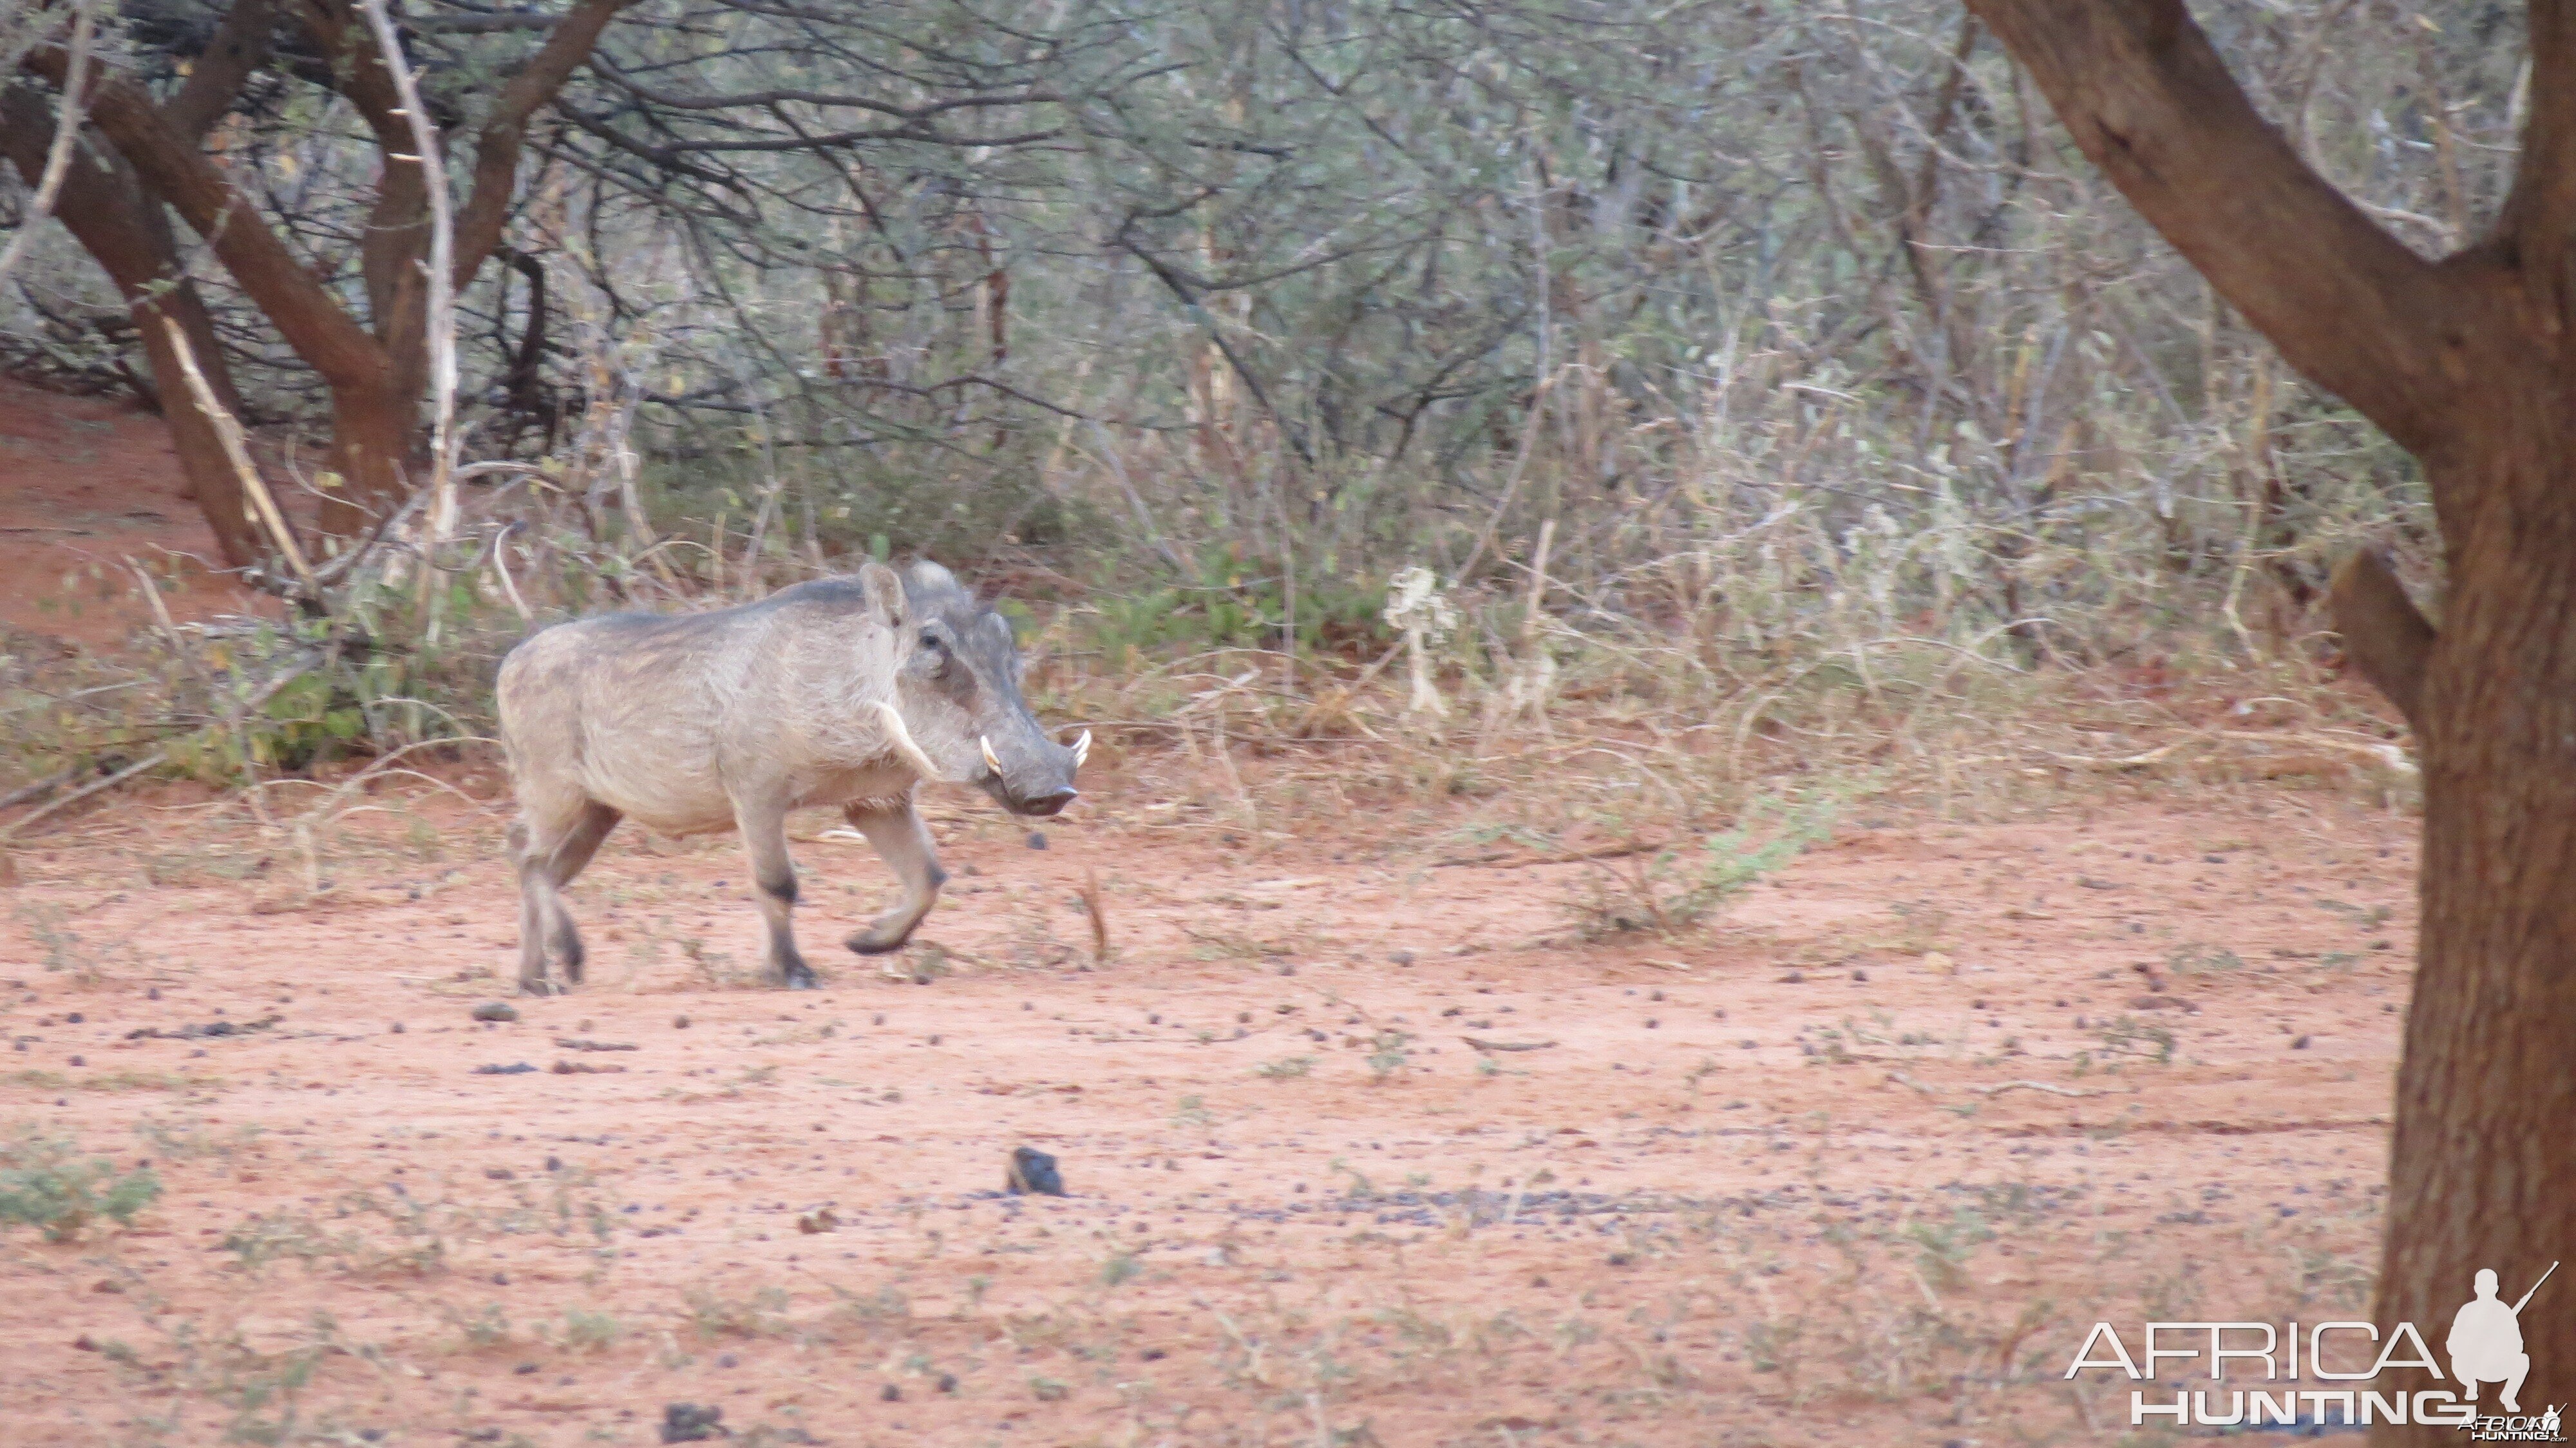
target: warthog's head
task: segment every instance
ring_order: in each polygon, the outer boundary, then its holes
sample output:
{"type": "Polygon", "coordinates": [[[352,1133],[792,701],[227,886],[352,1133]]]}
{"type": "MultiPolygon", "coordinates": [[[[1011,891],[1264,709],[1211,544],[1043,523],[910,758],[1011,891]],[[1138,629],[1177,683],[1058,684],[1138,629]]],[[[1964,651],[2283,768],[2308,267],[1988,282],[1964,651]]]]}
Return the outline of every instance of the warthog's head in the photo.
{"type": "Polygon", "coordinates": [[[881,707],[898,752],[928,778],[977,784],[1012,814],[1054,816],[1076,797],[1073,779],[1090,746],[1087,730],[1070,748],[1048,737],[1020,693],[1021,661],[1009,620],[979,602],[944,567],[923,560],[901,574],[872,563],[860,572],[871,609],[895,631],[896,663],[891,700],[881,707]]]}

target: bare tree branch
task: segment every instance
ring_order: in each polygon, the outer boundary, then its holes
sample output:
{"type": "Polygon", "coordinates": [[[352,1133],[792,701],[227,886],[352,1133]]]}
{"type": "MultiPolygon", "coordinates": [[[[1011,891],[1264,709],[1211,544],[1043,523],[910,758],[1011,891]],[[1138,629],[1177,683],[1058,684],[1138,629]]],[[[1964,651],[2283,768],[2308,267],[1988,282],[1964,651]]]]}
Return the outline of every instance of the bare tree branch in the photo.
{"type": "Polygon", "coordinates": [[[213,38],[192,63],[186,81],[162,109],[173,128],[190,137],[201,137],[235,103],[251,75],[268,59],[276,20],[274,0],[235,0],[213,38]]]}
{"type": "Polygon", "coordinates": [[[583,0],[551,32],[543,47],[509,82],[478,129],[471,197],[456,222],[455,261],[459,286],[469,279],[501,239],[517,180],[519,158],[530,118],[556,95],[575,70],[591,56],[606,25],[636,0],[583,0]]]}
{"type": "Polygon", "coordinates": [[[34,191],[17,232],[0,252],[0,280],[5,280],[38,229],[36,223],[50,212],[68,170],[79,131],[91,61],[90,53],[94,30],[87,0],[82,0],[75,6],[68,64],[54,136],[39,178],[33,176],[34,191]]]}
{"type": "Polygon", "coordinates": [[[2078,144],[2141,212],[2302,373],[2346,399],[2408,449],[2422,454],[2445,441],[2447,401],[2462,385],[2466,296],[2439,268],[2410,252],[2306,164],[2282,135],[2259,115],[2180,0],[1967,0],[1971,8],[2025,65],[2078,144]]]}
{"type": "MultiPolygon", "coordinates": [[[[371,386],[385,376],[391,359],[262,219],[253,203],[212,160],[164,117],[140,84],[123,76],[107,75],[93,89],[92,118],[151,189],[172,206],[205,239],[233,277],[304,359],[334,387],[371,386]]],[[[58,46],[36,50],[26,62],[30,70],[62,86],[69,59],[58,46]]]]}

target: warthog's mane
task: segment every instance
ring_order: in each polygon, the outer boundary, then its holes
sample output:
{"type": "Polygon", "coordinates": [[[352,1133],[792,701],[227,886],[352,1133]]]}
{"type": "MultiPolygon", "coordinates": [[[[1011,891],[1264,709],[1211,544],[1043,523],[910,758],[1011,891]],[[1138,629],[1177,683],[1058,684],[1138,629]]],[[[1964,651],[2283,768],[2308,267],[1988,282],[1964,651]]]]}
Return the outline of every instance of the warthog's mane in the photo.
{"type": "MultiPolygon", "coordinates": [[[[796,610],[851,613],[855,621],[869,616],[870,602],[865,585],[856,575],[843,575],[803,581],[754,601],[693,613],[667,613],[631,610],[592,615],[580,622],[637,643],[686,645],[758,620],[761,616],[796,610]]],[[[1008,623],[996,610],[980,601],[943,566],[924,560],[901,571],[905,611],[909,624],[932,616],[946,621],[962,640],[976,638],[990,628],[985,619],[1003,619],[997,638],[1008,641],[1008,623]]]]}

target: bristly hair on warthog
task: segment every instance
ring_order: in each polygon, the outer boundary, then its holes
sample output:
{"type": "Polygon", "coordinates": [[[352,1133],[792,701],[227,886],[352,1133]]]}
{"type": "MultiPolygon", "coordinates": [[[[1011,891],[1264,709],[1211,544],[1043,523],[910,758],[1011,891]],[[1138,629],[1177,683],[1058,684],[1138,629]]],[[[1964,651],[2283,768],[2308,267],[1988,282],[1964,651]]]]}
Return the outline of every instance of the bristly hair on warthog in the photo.
{"type": "Polygon", "coordinates": [[[695,615],[613,614],[556,625],[525,639],[502,660],[496,695],[520,810],[509,839],[521,886],[521,989],[536,994],[580,982],[584,948],[561,894],[622,819],[674,836],[738,828],[744,840],[767,929],[767,975],[774,984],[811,988],[817,979],[796,949],[789,920],[798,890],[785,836],[785,817],[797,808],[836,807],[889,865],[906,891],[902,902],[846,941],[863,955],[898,950],[932,907],[945,877],[913,800],[921,780],[976,785],[1015,815],[1053,816],[1075,798],[1074,775],[1088,753],[1089,733],[1064,746],[1042,729],[1020,693],[1021,661],[1010,623],[936,563],[918,561],[902,572],[871,562],[854,576],[808,581],[751,604],[695,615]],[[561,964],[562,981],[549,981],[548,959],[561,964]]]}

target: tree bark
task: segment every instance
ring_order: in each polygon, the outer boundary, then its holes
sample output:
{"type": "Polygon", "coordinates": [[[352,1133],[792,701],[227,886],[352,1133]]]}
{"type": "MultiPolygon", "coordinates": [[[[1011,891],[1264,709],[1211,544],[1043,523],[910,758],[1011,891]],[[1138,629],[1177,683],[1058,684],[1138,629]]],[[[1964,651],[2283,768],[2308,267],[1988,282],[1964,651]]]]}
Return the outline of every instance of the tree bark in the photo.
{"type": "MultiPolygon", "coordinates": [[[[2374,560],[2346,567],[2334,591],[2353,657],[2414,723],[2424,761],[2425,814],[2418,965],[2396,1090],[2388,1220],[2376,1312],[2383,1334],[2411,1321],[2441,1358],[2443,1378],[2397,1369],[2372,1387],[2459,1390],[2442,1344],[2480,1269],[2496,1270],[2509,1303],[2559,1258],[2576,1258],[2576,648],[2576,210],[2576,0],[2533,0],[2533,104],[2516,183],[2489,239],[2439,263],[2415,257],[2318,176],[2253,108],[2179,0],[1967,0],[2031,74],[2078,144],[2138,208],[2304,375],[2348,401],[2424,462],[2446,547],[2450,589],[2435,632],[2374,560]]],[[[2527,1414],[2576,1403],[2576,1292],[2552,1280],[2519,1317],[2531,1371],[2519,1399],[2527,1414]]],[[[2375,1444],[2456,1444],[2456,1428],[2381,1424],[2375,1444]]],[[[2479,1412],[2501,1413],[2493,1383],[2480,1391],[2479,1412]]]]}
{"type": "MultiPolygon", "coordinates": [[[[2487,496],[2467,537],[2448,538],[2452,575],[2439,632],[2431,639],[2419,703],[2425,796],[2419,959],[2397,1088],[2387,1236],[2377,1312],[2383,1322],[2415,1321],[2436,1345],[2482,1267],[2497,1270],[2509,1301],[2576,1246],[2576,570],[2576,433],[2563,410],[2571,379],[2536,364],[2521,382],[2547,382],[2557,415],[2537,427],[2498,417],[2472,460],[2447,471],[2436,485],[2487,496]]],[[[2531,1413],[2576,1404],[2576,1294],[2554,1279],[2519,1317],[2532,1372],[2519,1400],[2531,1413]]],[[[2386,1430],[2374,1442],[2456,1443],[2456,1430],[2386,1430]]]]}
{"type": "Polygon", "coordinates": [[[2342,636],[2346,657],[2400,712],[2419,733],[2424,670],[2436,633],[2423,617],[2388,564],[2375,549],[2359,550],[2335,570],[2328,593],[2335,627],[2342,636]]]}

